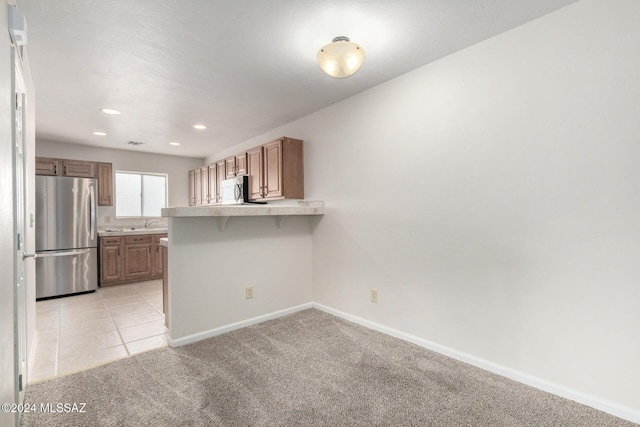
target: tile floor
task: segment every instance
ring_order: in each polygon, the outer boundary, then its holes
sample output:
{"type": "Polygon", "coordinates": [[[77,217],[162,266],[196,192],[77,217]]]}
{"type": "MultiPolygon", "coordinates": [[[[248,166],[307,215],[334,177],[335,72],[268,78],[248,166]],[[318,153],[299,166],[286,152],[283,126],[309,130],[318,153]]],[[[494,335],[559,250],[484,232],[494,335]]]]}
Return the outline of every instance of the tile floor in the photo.
{"type": "Polygon", "coordinates": [[[30,381],[35,381],[88,368],[137,353],[167,345],[167,332],[162,311],[162,280],[155,280],[131,284],[100,288],[93,293],[36,302],[36,328],[38,332],[38,341],[33,368],[30,377],[30,381]]]}

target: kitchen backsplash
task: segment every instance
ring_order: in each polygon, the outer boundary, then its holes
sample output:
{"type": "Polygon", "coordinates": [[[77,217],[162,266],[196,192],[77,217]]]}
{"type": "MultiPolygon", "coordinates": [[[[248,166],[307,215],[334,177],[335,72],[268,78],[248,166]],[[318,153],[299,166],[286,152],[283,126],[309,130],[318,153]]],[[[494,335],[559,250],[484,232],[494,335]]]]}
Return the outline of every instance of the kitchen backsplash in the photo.
{"type": "Polygon", "coordinates": [[[145,226],[144,225],[147,219],[159,221],[152,224],[149,228],[157,228],[166,227],[167,223],[167,218],[147,217],[139,218],[116,218],[115,211],[115,207],[98,207],[98,227],[103,228],[108,228],[112,227],[119,228],[128,228],[133,227],[137,228],[145,226]]]}

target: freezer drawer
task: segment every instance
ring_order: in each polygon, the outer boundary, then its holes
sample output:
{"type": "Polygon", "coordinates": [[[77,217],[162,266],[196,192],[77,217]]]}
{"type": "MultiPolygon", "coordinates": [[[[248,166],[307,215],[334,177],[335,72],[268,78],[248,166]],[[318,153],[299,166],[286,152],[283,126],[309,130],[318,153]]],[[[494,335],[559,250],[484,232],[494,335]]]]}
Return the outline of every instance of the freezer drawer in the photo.
{"type": "Polygon", "coordinates": [[[97,271],[97,248],[88,248],[71,250],[38,252],[36,260],[36,299],[96,290],[98,282],[97,271]]]}

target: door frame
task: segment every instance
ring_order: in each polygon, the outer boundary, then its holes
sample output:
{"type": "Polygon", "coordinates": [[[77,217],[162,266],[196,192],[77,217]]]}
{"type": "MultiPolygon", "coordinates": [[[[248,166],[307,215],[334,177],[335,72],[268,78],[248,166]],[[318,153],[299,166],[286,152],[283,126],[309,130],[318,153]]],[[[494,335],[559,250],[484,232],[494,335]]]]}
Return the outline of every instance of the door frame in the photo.
{"type": "MultiPolygon", "coordinates": [[[[26,176],[27,164],[27,158],[25,154],[26,144],[26,112],[25,108],[26,88],[21,56],[17,47],[13,46],[12,51],[12,139],[13,194],[14,200],[13,206],[14,228],[13,236],[14,246],[14,269],[12,282],[14,290],[14,352],[15,374],[15,398],[17,403],[22,403],[28,377],[28,365],[27,300],[27,272],[26,259],[22,256],[26,252],[27,212],[26,176]]],[[[16,424],[20,425],[20,412],[16,412],[16,424]]]]}

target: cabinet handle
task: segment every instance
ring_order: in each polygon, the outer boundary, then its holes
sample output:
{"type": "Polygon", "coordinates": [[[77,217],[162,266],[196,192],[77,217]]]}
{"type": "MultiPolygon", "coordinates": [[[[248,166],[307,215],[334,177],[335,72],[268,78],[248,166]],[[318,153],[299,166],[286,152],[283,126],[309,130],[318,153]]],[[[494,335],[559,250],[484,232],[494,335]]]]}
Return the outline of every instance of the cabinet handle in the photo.
{"type": "Polygon", "coordinates": [[[57,175],[57,163],[55,163],[54,166],[54,175],[57,175]]]}
{"type": "Polygon", "coordinates": [[[67,175],[67,167],[65,164],[64,169],[64,174],[67,175]]]}
{"type": "Polygon", "coordinates": [[[118,258],[120,255],[120,249],[118,246],[117,253],[118,258]]]}

